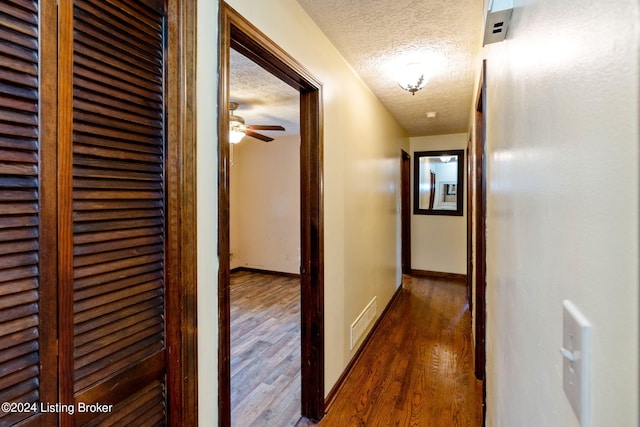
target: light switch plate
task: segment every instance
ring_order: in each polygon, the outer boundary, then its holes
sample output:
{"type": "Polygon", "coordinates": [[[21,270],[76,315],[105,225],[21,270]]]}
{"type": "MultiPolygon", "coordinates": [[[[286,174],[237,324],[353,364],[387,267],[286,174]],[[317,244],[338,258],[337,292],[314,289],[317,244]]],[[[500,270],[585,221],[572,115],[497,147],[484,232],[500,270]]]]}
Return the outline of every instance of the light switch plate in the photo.
{"type": "Polygon", "coordinates": [[[563,341],[561,352],[563,359],[563,388],[582,427],[590,427],[589,415],[590,411],[590,370],[591,324],[572,302],[568,300],[563,300],[563,341]]]}

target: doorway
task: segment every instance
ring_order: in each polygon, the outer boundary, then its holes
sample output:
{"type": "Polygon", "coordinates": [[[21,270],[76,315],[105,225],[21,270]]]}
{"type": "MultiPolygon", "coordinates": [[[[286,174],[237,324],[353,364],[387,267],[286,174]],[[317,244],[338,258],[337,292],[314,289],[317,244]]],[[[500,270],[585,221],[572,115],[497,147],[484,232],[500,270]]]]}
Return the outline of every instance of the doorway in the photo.
{"type": "Polygon", "coordinates": [[[253,425],[255,421],[272,425],[290,425],[300,419],[300,323],[300,181],[299,92],[236,51],[232,47],[230,58],[230,94],[232,113],[230,119],[236,132],[231,146],[230,177],[230,254],[231,280],[230,284],[231,328],[231,421],[233,426],[253,425]]]}
{"type": "Polygon", "coordinates": [[[410,203],[411,193],[410,185],[411,175],[410,155],[401,149],[401,265],[403,274],[411,274],[411,207],[410,203]]]}
{"type": "Polygon", "coordinates": [[[218,137],[219,179],[218,198],[219,202],[218,223],[219,237],[218,244],[219,266],[219,425],[227,426],[231,425],[230,336],[230,255],[229,169],[230,163],[229,130],[229,112],[230,52],[231,48],[259,65],[300,93],[300,239],[301,325],[301,415],[313,420],[320,420],[324,413],[324,288],[322,190],[322,145],[321,84],[298,63],[265,35],[226,4],[221,4],[219,32],[220,54],[218,137]]]}

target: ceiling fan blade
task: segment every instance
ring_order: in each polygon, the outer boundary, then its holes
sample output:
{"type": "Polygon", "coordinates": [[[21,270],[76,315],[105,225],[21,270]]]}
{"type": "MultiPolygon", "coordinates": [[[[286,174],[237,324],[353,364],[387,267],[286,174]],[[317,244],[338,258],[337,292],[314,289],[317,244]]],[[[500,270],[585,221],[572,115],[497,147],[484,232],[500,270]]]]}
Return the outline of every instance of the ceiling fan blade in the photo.
{"type": "Polygon", "coordinates": [[[247,125],[247,128],[253,130],[262,130],[281,131],[285,131],[285,128],[281,126],[277,125],[247,125]]]}
{"type": "Polygon", "coordinates": [[[251,130],[247,130],[246,132],[245,130],[246,135],[263,141],[268,142],[272,141],[275,139],[258,133],[252,132],[251,130]]]}

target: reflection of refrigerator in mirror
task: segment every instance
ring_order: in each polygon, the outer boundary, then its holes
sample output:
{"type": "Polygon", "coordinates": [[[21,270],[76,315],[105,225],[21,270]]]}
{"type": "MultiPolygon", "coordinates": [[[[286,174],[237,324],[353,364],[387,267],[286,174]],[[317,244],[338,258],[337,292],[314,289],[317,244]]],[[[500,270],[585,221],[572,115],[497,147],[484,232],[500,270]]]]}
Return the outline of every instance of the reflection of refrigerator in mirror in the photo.
{"type": "Polygon", "coordinates": [[[463,150],[452,150],[448,151],[437,151],[415,152],[414,179],[414,213],[418,214],[441,215],[462,215],[462,199],[460,195],[464,187],[457,188],[463,184],[462,168],[463,161],[463,150]]]}
{"type": "Polygon", "coordinates": [[[451,181],[446,181],[441,183],[440,189],[441,188],[438,207],[442,209],[449,209],[454,210],[456,207],[457,199],[456,190],[457,186],[455,182],[451,181]]]}

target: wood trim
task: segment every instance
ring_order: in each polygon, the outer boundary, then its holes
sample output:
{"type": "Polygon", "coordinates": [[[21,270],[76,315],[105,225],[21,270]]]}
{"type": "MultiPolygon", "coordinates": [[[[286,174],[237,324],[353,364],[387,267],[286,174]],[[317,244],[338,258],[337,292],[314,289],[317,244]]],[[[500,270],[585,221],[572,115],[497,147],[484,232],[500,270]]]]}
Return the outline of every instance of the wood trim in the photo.
{"type": "MultiPolygon", "coordinates": [[[[40,145],[40,204],[41,208],[40,221],[40,283],[39,308],[41,317],[39,342],[40,366],[46,367],[46,374],[41,367],[39,401],[48,402],[60,401],[59,392],[60,371],[56,368],[59,362],[58,321],[58,200],[57,190],[58,170],[58,155],[57,151],[58,141],[58,41],[55,36],[58,31],[58,7],[55,1],[40,1],[40,65],[39,124],[41,132],[40,145]],[[46,188],[52,191],[42,191],[46,188]]],[[[58,421],[58,415],[54,413],[44,413],[38,421],[40,425],[55,425],[58,421]]]]}
{"type": "Polygon", "coordinates": [[[301,134],[301,255],[302,262],[301,271],[302,337],[302,385],[301,389],[302,415],[317,422],[324,416],[324,247],[323,182],[322,105],[320,83],[315,83],[315,90],[309,90],[300,94],[301,134]]]}
{"type": "Polygon", "coordinates": [[[230,335],[230,215],[229,209],[230,199],[229,181],[230,167],[230,150],[228,140],[229,129],[228,116],[229,95],[229,80],[231,33],[231,19],[223,3],[219,9],[219,47],[218,104],[218,250],[219,265],[218,276],[218,406],[218,425],[222,427],[231,426],[231,377],[230,356],[231,352],[230,335]]]}
{"type": "Polygon", "coordinates": [[[228,5],[222,2],[219,19],[219,50],[220,66],[218,100],[220,107],[218,111],[218,140],[219,172],[218,201],[219,205],[218,226],[218,248],[219,262],[218,285],[219,317],[219,426],[230,426],[230,317],[229,288],[230,284],[229,229],[229,146],[228,140],[229,88],[229,51],[231,47],[254,61],[289,85],[300,91],[301,181],[301,244],[302,364],[302,415],[313,420],[320,420],[324,414],[324,279],[323,180],[322,107],[321,84],[304,67],[228,5]]]}
{"type": "Polygon", "coordinates": [[[196,94],[195,90],[196,0],[167,0],[167,7],[167,114],[168,118],[167,125],[167,258],[169,262],[166,268],[166,306],[168,425],[194,426],[198,425],[197,362],[197,308],[196,167],[195,118],[196,94]]]}
{"type": "Polygon", "coordinates": [[[487,209],[486,186],[486,126],[484,114],[486,107],[486,60],[483,60],[478,97],[476,107],[476,187],[476,304],[476,352],[475,365],[476,377],[481,380],[485,380],[486,351],[485,338],[486,306],[485,302],[486,284],[486,215],[487,209]]]}
{"type": "Polygon", "coordinates": [[[411,170],[410,155],[401,149],[401,252],[402,274],[410,274],[411,270],[411,170]]]}
{"type": "Polygon", "coordinates": [[[474,162],[473,145],[473,136],[470,132],[467,148],[467,222],[467,228],[466,232],[467,238],[467,276],[466,280],[468,289],[467,293],[470,313],[473,313],[473,270],[474,266],[473,251],[473,228],[474,214],[473,203],[475,196],[475,189],[473,185],[474,162]]]}
{"type": "Polygon", "coordinates": [[[294,278],[300,278],[301,276],[300,274],[276,271],[272,270],[267,270],[255,268],[247,267],[237,267],[230,270],[231,275],[232,274],[240,272],[249,272],[263,274],[274,275],[283,277],[294,278]]]}
{"type": "Polygon", "coordinates": [[[373,326],[356,352],[328,394],[325,400],[325,408],[328,410],[356,364],[360,358],[377,330],[383,319],[387,314],[403,290],[403,286],[402,285],[397,288],[392,297],[385,307],[383,311],[376,321],[373,326]]]}
{"type": "Polygon", "coordinates": [[[441,272],[424,270],[420,270],[412,269],[411,274],[415,276],[431,278],[436,279],[445,279],[453,281],[459,281],[466,282],[468,276],[464,274],[441,272]]]}
{"type": "MultiPolygon", "coordinates": [[[[58,10],[58,96],[57,100],[58,110],[58,182],[57,186],[58,206],[58,340],[59,403],[70,405],[74,403],[73,390],[74,386],[73,333],[73,226],[73,214],[72,210],[73,194],[72,172],[73,162],[72,142],[73,134],[73,1],[59,3],[58,10]]],[[[72,426],[74,422],[72,415],[64,412],[59,415],[60,426],[72,426]]]]}

